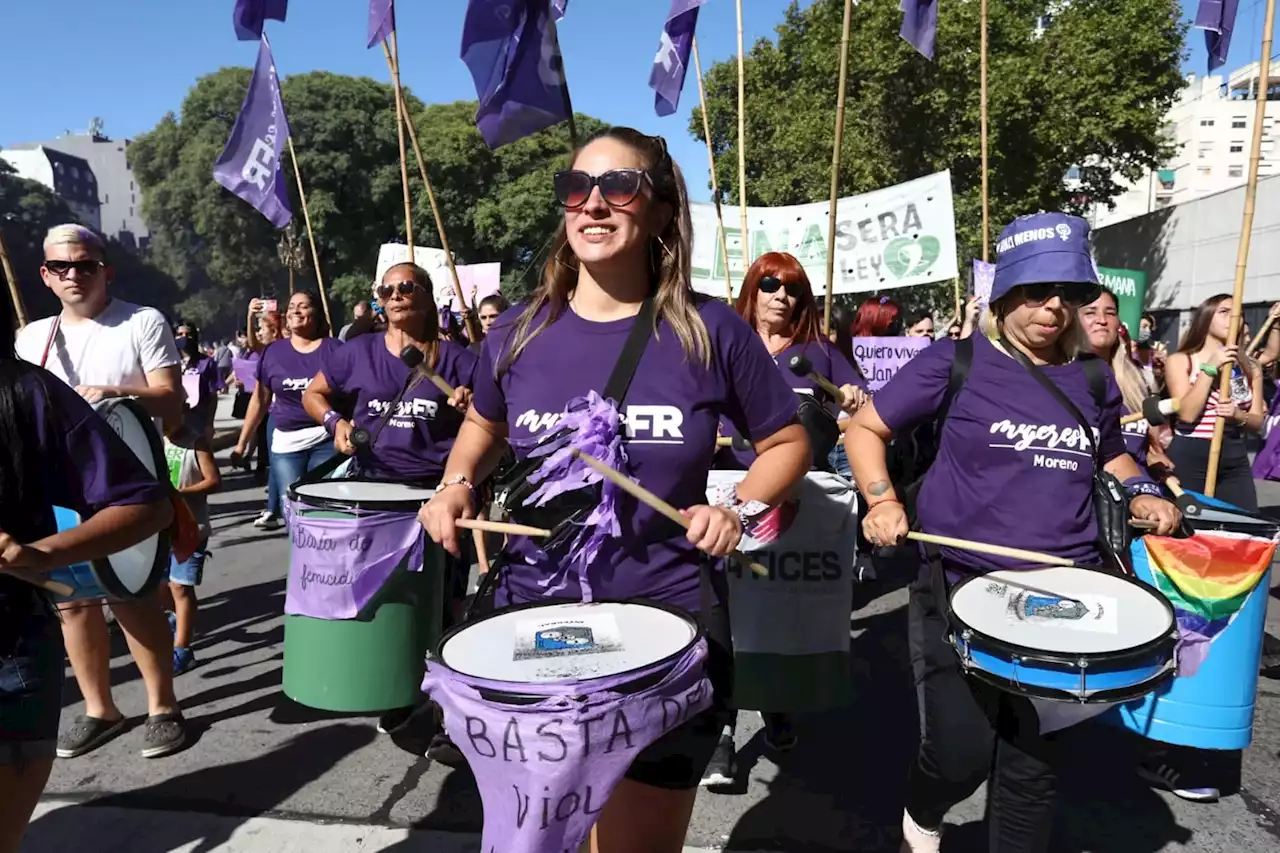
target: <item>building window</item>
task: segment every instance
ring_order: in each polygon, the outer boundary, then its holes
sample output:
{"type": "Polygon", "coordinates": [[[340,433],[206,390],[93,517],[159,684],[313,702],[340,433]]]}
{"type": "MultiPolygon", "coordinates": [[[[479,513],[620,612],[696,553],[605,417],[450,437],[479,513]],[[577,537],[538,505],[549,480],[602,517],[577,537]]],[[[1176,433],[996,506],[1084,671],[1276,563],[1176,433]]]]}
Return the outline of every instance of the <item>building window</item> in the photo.
{"type": "Polygon", "coordinates": [[[1213,127],[1215,123],[1214,119],[1201,119],[1199,123],[1201,127],[1213,127]]]}
{"type": "Polygon", "coordinates": [[[1230,143],[1229,149],[1229,153],[1242,153],[1243,149],[1243,141],[1234,141],[1230,143]]]}
{"type": "Polygon", "coordinates": [[[134,216],[134,208],[130,206],[129,211],[129,216],[132,217],[134,216]]]}
{"type": "Polygon", "coordinates": [[[1198,168],[1198,175],[1205,177],[1211,176],[1212,172],[1212,167],[1208,166],[1202,166],[1198,168]]]}
{"type": "Polygon", "coordinates": [[[1171,196],[1160,196],[1155,199],[1155,206],[1158,208],[1168,207],[1172,202],[1171,196]]]}
{"type": "Polygon", "coordinates": [[[1213,144],[1204,144],[1199,147],[1198,156],[1199,159],[1207,159],[1213,154],[1213,144]]]}
{"type": "Polygon", "coordinates": [[[1234,116],[1231,125],[1232,129],[1244,129],[1247,125],[1247,117],[1243,116],[1234,116]]]}
{"type": "Polygon", "coordinates": [[[1230,165],[1228,172],[1229,177],[1239,178],[1243,176],[1243,165],[1230,165]]]}
{"type": "Polygon", "coordinates": [[[109,194],[105,194],[104,200],[104,204],[109,204],[109,194]]]}
{"type": "Polygon", "coordinates": [[[131,193],[131,203],[137,204],[136,203],[136,198],[134,193],[131,193]]]}

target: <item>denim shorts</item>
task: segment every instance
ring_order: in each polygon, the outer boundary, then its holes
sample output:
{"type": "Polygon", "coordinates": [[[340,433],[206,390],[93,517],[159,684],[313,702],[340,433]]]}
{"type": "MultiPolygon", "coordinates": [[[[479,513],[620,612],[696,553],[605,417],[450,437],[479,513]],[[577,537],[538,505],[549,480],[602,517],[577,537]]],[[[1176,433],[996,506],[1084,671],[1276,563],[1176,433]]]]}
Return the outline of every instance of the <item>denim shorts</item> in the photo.
{"type": "Polygon", "coordinates": [[[180,562],[171,555],[169,578],[171,582],[186,586],[197,586],[201,584],[202,580],[204,564],[210,553],[207,549],[208,539],[201,541],[196,550],[188,560],[180,562]]]}
{"type": "Polygon", "coordinates": [[[52,759],[55,753],[61,706],[64,669],[64,648],[60,623],[53,611],[42,600],[35,603],[26,619],[11,655],[0,660],[0,765],[18,765],[29,760],[52,759]]]}

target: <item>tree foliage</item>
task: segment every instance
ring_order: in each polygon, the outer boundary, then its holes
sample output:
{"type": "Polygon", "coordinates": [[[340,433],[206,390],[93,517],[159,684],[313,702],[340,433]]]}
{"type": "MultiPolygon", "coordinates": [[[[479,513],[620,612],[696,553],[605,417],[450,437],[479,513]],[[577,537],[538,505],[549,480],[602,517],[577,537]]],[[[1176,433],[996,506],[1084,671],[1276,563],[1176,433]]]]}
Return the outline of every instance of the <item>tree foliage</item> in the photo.
{"type": "MultiPolygon", "coordinates": [[[[1038,37],[1035,20],[1047,11],[1045,0],[989,0],[989,161],[991,241],[1014,216],[1044,210],[1078,211],[1085,202],[1108,202],[1121,191],[1116,178],[1135,179],[1170,155],[1169,141],[1162,135],[1165,115],[1180,89],[1185,30],[1177,0],[1079,0],[1055,6],[1052,25],[1038,37]],[[1063,178],[1072,166],[1084,166],[1081,186],[1069,190],[1063,178]]],[[[871,0],[853,5],[839,190],[842,197],[951,169],[961,265],[982,254],[981,208],[979,3],[940,3],[935,59],[928,62],[898,36],[902,13],[892,0],[871,0]]],[[[745,60],[747,200],[749,204],[782,205],[829,199],[843,0],[816,0],[803,10],[793,2],[772,41],[758,40],[745,60]]],[[[726,203],[737,202],[737,59],[711,66],[705,83],[719,188],[726,203]]],[[[688,130],[702,139],[702,111],[695,109],[688,130]]],[[[949,286],[937,285],[932,296],[942,305],[950,305],[949,286]]]]}
{"type": "MultiPolygon", "coordinates": [[[[287,271],[278,258],[278,233],[259,213],[212,181],[211,173],[234,124],[250,78],[248,68],[228,68],[200,78],[184,100],[179,114],[169,114],[131,146],[131,160],[143,192],[143,212],[152,230],[152,250],[159,264],[179,282],[184,294],[181,311],[208,315],[203,322],[237,323],[250,296],[287,294],[287,271]]],[[[282,81],[282,96],[302,175],[319,258],[336,324],[357,299],[367,299],[380,244],[406,239],[393,87],[373,80],[312,71],[282,81]]],[[[474,101],[426,106],[405,91],[452,250],[458,263],[502,262],[506,287],[518,292],[537,277],[532,265],[553,232],[559,213],[554,203],[551,174],[566,163],[569,146],[567,129],[560,125],[491,152],[474,126],[474,101]]],[[[441,246],[432,214],[412,153],[409,149],[415,245],[441,246]]],[[[303,233],[302,214],[290,161],[283,163],[299,233],[303,233]]],[[[602,124],[588,117],[577,116],[579,133],[591,133],[602,124]]],[[[298,277],[299,287],[315,287],[311,264],[298,277]]]]}

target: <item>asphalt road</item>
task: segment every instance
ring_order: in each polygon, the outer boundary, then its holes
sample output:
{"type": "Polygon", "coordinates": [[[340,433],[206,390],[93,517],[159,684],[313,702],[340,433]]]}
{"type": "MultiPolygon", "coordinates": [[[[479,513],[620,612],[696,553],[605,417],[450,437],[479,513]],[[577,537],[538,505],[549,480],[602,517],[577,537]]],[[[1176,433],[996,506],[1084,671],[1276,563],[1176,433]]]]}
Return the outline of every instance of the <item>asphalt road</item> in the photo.
{"type": "MultiPolygon", "coordinates": [[[[281,694],[284,583],[289,551],[284,533],[259,533],[249,524],[264,503],[263,489],[226,470],[225,490],[212,500],[215,534],[203,586],[196,669],[178,678],[178,691],[194,737],[188,749],[167,759],[143,760],[138,727],[91,755],[57,763],[45,799],[79,803],[41,816],[32,825],[25,851],[64,850],[66,821],[88,808],[208,813],[239,819],[268,815],[303,821],[474,833],[481,823],[478,795],[468,773],[437,766],[404,750],[375,730],[373,717],[329,717],[299,708],[281,694]]],[[[848,708],[798,720],[800,744],[786,756],[765,753],[755,717],[739,725],[741,787],[727,794],[700,792],[687,844],[714,849],[810,851],[895,851],[906,767],[915,750],[916,716],[906,657],[905,589],[874,585],[859,588],[853,621],[856,701],[848,708]]],[[[1223,801],[1199,806],[1150,789],[1130,772],[1140,743],[1128,734],[1091,725],[1074,732],[1071,767],[1064,780],[1056,850],[1205,853],[1280,850],[1280,681],[1261,680],[1254,743],[1243,755],[1222,755],[1223,801]]],[[[145,842],[121,848],[136,852],[268,848],[224,847],[199,820],[154,821],[145,842]]],[[[984,850],[981,791],[952,811],[945,852],[984,850]]],[[[117,700],[126,714],[145,714],[143,687],[118,635],[112,657],[117,700]]],[[[68,671],[64,720],[83,710],[68,671]]],[[[1280,507],[1280,484],[1262,484],[1263,504],[1280,507]]],[[[1269,630],[1280,637],[1280,600],[1271,601],[1269,630]]],[[[429,849],[405,840],[381,850],[429,849]]],[[[235,820],[217,823],[225,835],[235,820]]]]}

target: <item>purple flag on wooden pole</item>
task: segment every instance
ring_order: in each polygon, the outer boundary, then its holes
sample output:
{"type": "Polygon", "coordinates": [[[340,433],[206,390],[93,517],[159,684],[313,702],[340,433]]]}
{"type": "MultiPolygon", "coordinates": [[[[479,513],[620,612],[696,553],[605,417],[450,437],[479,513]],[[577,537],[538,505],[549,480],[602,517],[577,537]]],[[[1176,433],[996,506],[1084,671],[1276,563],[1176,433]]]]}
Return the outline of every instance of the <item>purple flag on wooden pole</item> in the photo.
{"type": "Polygon", "coordinates": [[[262,37],[265,20],[269,19],[285,21],[288,0],[236,0],[233,12],[233,23],[237,38],[246,41],[258,40],[262,37]]]}
{"type": "Polygon", "coordinates": [[[367,47],[372,48],[383,40],[388,39],[395,28],[394,0],[369,0],[368,23],[367,32],[368,36],[367,47]]]}
{"type": "Polygon", "coordinates": [[[1228,56],[1233,29],[1238,7],[1238,0],[1200,0],[1194,26],[1205,31],[1206,48],[1208,55],[1208,69],[1210,73],[1225,64],[1228,56]]]}
{"type": "Polygon", "coordinates": [[[293,219],[285,182],[280,166],[289,134],[277,77],[268,42],[265,36],[261,39],[259,54],[247,94],[229,140],[213,171],[215,181],[254,207],[277,228],[283,228],[293,219]]]}
{"type": "Polygon", "coordinates": [[[482,136],[492,149],[569,119],[570,109],[554,17],[555,11],[548,0],[470,0],[465,20],[460,55],[473,76],[479,101],[476,122],[482,136]]]}
{"type": "Polygon", "coordinates": [[[699,8],[706,0],[672,0],[652,68],[649,84],[655,91],[655,111],[660,116],[668,116],[676,112],[688,68],[688,61],[695,30],[699,8]]]}
{"type": "Polygon", "coordinates": [[[933,60],[937,25],[938,0],[899,0],[904,17],[900,30],[900,37],[907,41],[922,55],[928,59],[933,60]]]}

